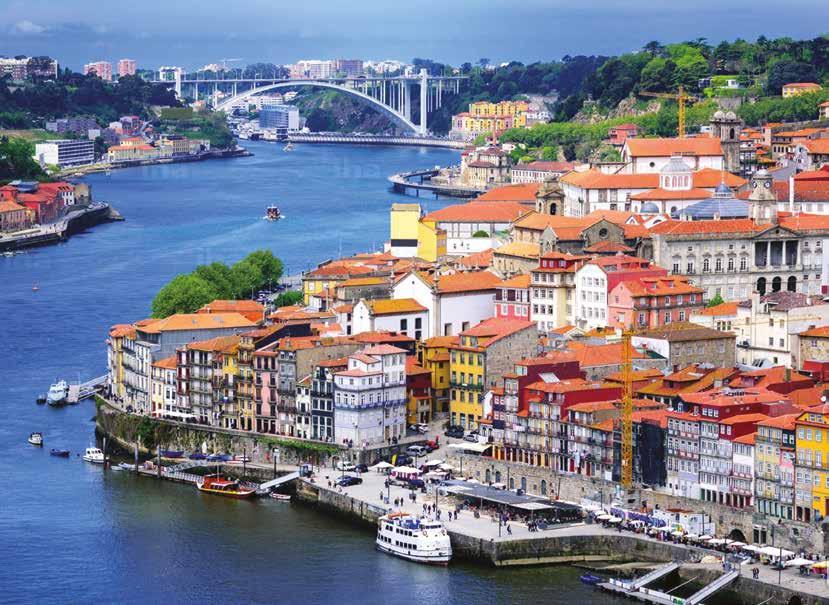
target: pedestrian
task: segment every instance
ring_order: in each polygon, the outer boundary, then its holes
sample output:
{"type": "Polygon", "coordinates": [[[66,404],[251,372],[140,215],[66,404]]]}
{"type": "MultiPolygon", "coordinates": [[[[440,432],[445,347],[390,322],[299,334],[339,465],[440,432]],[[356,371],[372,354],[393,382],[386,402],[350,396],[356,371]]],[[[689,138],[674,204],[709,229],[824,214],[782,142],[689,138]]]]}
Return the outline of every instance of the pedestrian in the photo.
{"type": "Polygon", "coordinates": [[[506,530],[508,535],[512,535],[512,532],[511,527],[508,523],[506,526],[506,530]]]}
{"type": "Polygon", "coordinates": [[[382,491],[383,490],[380,490],[379,495],[380,500],[383,501],[384,499],[384,495],[382,491]]]}

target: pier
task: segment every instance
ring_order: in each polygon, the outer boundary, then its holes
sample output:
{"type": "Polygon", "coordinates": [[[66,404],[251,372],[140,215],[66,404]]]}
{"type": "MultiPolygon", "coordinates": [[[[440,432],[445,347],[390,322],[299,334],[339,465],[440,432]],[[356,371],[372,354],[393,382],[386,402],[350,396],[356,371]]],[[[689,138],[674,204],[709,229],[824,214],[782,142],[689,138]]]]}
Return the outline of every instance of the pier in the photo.
{"type": "Polygon", "coordinates": [[[67,397],[68,403],[73,404],[93,396],[101,389],[105,386],[108,380],[108,375],[104,375],[85,382],[70,384],[67,397]]]}
{"type": "Polygon", "coordinates": [[[442,168],[437,167],[429,169],[421,169],[392,175],[387,179],[392,183],[392,187],[395,192],[406,194],[411,189],[418,197],[421,191],[433,193],[436,197],[441,196],[457,198],[472,198],[484,193],[486,189],[468,186],[446,183],[434,183],[430,180],[439,174],[442,168]]]}
{"type": "Polygon", "coordinates": [[[68,210],[65,215],[55,222],[0,236],[0,252],[17,250],[25,248],[45,245],[65,241],[70,236],[87,228],[101,223],[122,220],[119,214],[106,203],[93,202],[89,204],[78,204],[68,210]]]}

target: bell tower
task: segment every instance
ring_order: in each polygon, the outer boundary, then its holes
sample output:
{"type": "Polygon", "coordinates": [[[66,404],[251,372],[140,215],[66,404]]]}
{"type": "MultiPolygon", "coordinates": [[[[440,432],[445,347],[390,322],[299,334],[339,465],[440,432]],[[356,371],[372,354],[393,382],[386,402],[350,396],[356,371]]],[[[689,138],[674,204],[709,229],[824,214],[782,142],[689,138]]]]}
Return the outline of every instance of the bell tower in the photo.
{"type": "Polygon", "coordinates": [[[777,222],[777,197],[773,189],[773,178],[766,170],[761,169],[754,174],[751,180],[751,191],[748,199],[749,209],[749,217],[754,220],[757,224],[769,224],[777,222]]]}
{"type": "Polygon", "coordinates": [[[734,173],[740,173],[741,169],[740,160],[740,139],[742,126],[742,122],[733,111],[724,112],[719,110],[714,113],[710,123],[711,127],[711,136],[720,140],[721,145],[723,152],[723,166],[725,170],[734,173]]]}

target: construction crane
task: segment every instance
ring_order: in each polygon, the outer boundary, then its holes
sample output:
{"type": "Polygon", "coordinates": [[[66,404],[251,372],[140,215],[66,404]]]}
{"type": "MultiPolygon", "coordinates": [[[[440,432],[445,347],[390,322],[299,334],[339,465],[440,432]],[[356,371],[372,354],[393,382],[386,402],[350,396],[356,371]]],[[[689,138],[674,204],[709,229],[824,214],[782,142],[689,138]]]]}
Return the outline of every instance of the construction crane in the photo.
{"type": "Polygon", "coordinates": [[[678,138],[685,138],[685,104],[686,100],[691,100],[698,101],[699,97],[685,93],[683,86],[680,85],[677,94],[670,93],[644,92],[637,93],[641,96],[672,99],[677,101],[678,105],[678,138]]]}

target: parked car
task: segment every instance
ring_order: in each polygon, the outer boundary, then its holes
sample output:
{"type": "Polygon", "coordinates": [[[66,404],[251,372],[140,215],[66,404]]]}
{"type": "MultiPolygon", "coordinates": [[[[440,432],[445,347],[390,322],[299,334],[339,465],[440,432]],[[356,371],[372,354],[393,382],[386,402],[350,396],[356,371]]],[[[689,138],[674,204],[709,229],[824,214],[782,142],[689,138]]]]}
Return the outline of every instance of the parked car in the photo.
{"type": "Polygon", "coordinates": [[[429,428],[428,424],[422,423],[418,423],[420,424],[415,425],[417,431],[422,434],[426,434],[429,430],[429,428]]]}
{"type": "Polygon", "coordinates": [[[365,464],[359,464],[355,465],[355,471],[361,473],[369,472],[368,471],[368,466],[365,464]]]}
{"type": "Polygon", "coordinates": [[[409,479],[407,482],[408,487],[412,489],[419,489],[424,488],[426,484],[424,480],[420,479],[409,479]]]}
{"type": "Polygon", "coordinates": [[[470,432],[470,433],[464,436],[463,438],[464,440],[469,442],[476,443],[478,442],[478,435],[475,433],[470,432]]]}
{"type": "Polygon", "coordinates": [[[393,463],[396,466],[406,466],[412,464],[413,460],[411,456],[404,454],[398,454],[392,457],[393,463]]]}
{"type": "Polygon", "coordinates": [[[455,438],[460,438],[464,437],[464,429],[459,426],[451,426],[444,432],[445,436],[455,438]]]}
{"type": "Polygon", "coordinates": [[[350,462],[341,460],[336,463],[336,470],[349,472],[356,470],[356,466],[350,462]]]}
{"type": "Polygon", "coordinates": [[[343,487],[347,487],[355,485],[362,484],[363,482],[362,478],[346,475],[336,480],[336,485],[343,487]]]}
{"type": "Polygon", "coordinates": [[[409,446],[406,450],[406,454],[410,456],[417,457],[426,455],[428,453],[425,447],[418,445],[409,446]]]}

